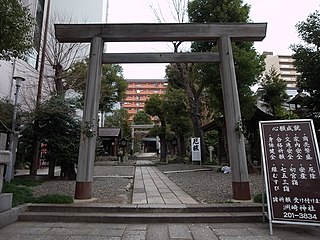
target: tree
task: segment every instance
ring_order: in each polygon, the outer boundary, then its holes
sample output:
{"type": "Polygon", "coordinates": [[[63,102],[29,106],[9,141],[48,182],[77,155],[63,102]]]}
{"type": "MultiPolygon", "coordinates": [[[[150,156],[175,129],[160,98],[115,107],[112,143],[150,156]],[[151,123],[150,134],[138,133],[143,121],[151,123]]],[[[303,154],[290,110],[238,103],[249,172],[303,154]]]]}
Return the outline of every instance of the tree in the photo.
{"type": "Polygon", "coordinates": [[[286,92],[286,84],[284,80],[280,78],[280,75],[274,67],[273,67],[263,76],[261,84],[262,88],[258,93],[258,95],[260,95],[262,101],[264,101],[269,107],[275,119],[280,115],[282,109],[283,109],[282,105],[285,103],[288,98],[288,96],[286,92]]]}
{"type": "Polygon", "coordinates": [[[11,132],[12,121],[13,109],[13,104],[11,100],[7,99],[0,98],[0,133],[6,133],[11,132]]]}
{"type": "Polygon", "coordinates": [[[292,51],[293,49],[294,55],[293,53],[294,64],[298,72],[302,73],[301,74],[298,79],[298,87],[308,93],[308,96],[303,104],[303,105],[307,107],[307,111],[304,117],[313,118],[315,122],[316,127],[319,128],[320,124],[320,107],[319,103],[320,99],[320,86],[319,82],[320,70],[320,14],[319,10],[314,11],[316,12],[310,14],[305,21],[299,22],[296,26],[299,36],[303,40],[304,44],[295,44],[291,46],[292,51]]]}
{"type": "MultiPolygon", "coordinates": [[[[109,112],[113,109],[114,104],[123,100],[125,96],[125,92],[128,84],[123,77],[122,70],[122,66],[115,64],[104,64],[102,68],[101,91],[100,99],[99,110],[103,112],[109,112]]],[[[87,75],[88,61],[83,61],[77,62],[72,66],[68,72],[66,79],[66,83],[69,88],[73,89],[79,93],[84,97],[85,91],[86,81],[87,75]]]]}
{"type": "Polygon", "coordinates": [[[170,130],[175,133],[175,135],[177,142],[177,147],[178,151],[177,153],[178,157],[184,158],[186,155],[186,141],[187,137],[189,137],[191,133],[192,125],[190,118],[190,112],[188,108],[188,101],[184,92],[180,89],[174,89],[169,85],[165,94],[164,109],[168,125],[170,125],[170,130]]]}
{"type": "MultiPolygon", "coordinates": [[[[75,170],[74,166],[78,159],[78,150],[80,142],[80,122],[75,117],[74,109],[60,96],[55,96],[46,101],[36,110],[34,118],[39,122],[39,127],[35,133],[38,141],[45,145],[46,153],[44,156],[45,160],[49,162],[49,176],[54,177],[54,168],[56,164],[61,165],[61,177],[68,179],[75,179],[75,170]]],[[[31,137],[27,134],[34,134],[32,129],[32,124],[29,124],[28,129],[23,132],[21,140],[22,144],[26,152],[30,152],[26,149],[30,146],[31,137]]]]}
{"type": "Polygon", "coordinates": [[[138,111],[133,118],[133,123],[137,125],[142,125],[147,124],[149,125],[153,123],[150,117],[146,112],[142,110],[143,111],[138,111]]]}
{"type": "MultiPolygon", "coordinates": [[[[72,19],[66,19],[62,17],[53,16],[50,20],[47,36],[47,41],[45,45],[45,61],[52,67],[54,75],[50,76],[53,80],[54,87],[51,94],[55,94],[64,96],[66,91],[71,87],[66,83],[65,79],[68,73],[69,68],[76,62],[83,60],[87,54],[88,45],[83,43],[61,43],[56,39],[54,25],[53,23],[58,22],[72,22],[72,19]]],[[[41,60],[44,61],[44,59],[41,60]]]]}
{"type": "Polygon", "coordinates": [[[154,117],[157,116],[159,119],[160,123],[160,127],[158,133],[158,135],[160,139],[160,145],[161,149],[160,154],[160,161],[166,162],[166,151],[167,153],[166,141],[165,136],[166,138],[166,123],[164,105],[164,101],[163,96],[162,96],[158,94],[154,94],[150,96],[150,98],[145,102],[145,106],[144,108],[146,113],[154,117]]]}
{"type": "Polygon", "coordinates": [[[0,59],[9,60],[13,58],[22,58],[32,49],[33,43],[32,29],[34,25],[34,20],[32,17],[28,8],[23,6],[21,0],[0,0],[0,37],[0,59]]]}
{"type": "Polygon", "coordinates": [[[105,121],[105,127],[120,127],[122,132],[123,137],[127,140],[130,140],[131,138],[131,130],[129,120],[130,115],[129,114],[127,110],[123,108],[122,108],[118,110],[113,110],[111,115],[106,116],[105,121]]]}

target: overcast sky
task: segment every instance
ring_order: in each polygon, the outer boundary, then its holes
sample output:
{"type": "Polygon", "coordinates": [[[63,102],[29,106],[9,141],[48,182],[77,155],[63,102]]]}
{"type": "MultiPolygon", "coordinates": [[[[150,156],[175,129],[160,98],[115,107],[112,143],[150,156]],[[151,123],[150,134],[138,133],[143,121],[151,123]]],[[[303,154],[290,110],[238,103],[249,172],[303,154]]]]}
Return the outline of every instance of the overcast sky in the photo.
{"type": "MultiPolygon", "coordinates": [[[[306,20],[307,16],[311,13],[320,8],[320,0],[245,0],[243,1],[251,5],[250,17],[253,22],[268,22],[266,38],[261,42],[254,44],[258,52],[269,51],[274,52],[274,54],[291,54],[290,45],[295,43],[299,43],[299,39],[295,27],[296,23],[306,20]]],[[[109,0],[109,8],[108,23],[141,23],[156,22],[156,18],[150,7],[152,4],[156,9],[160,5],[163,14],[167,22],[174,22],[168,5],[172,0],[109,0]]],[[[164,69],[164,65],[154,64],[123,64],[124,74],[124,78],[162,78],[165,76],[164,69]]],[[[122,43],[117,44],[109,43],[107,47],[107,52],[151,52],[170,51],[170,44],[160,43],[122,43]]]]}

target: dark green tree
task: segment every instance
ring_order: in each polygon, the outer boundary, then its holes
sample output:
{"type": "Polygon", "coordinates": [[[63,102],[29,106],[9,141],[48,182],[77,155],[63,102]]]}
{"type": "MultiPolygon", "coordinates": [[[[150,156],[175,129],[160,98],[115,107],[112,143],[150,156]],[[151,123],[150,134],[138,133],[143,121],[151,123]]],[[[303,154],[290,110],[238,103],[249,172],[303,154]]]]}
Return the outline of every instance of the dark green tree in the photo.
{"type": "MultiPolygon", "coordinates": [[[[256,83],[264,68],[263,56],[258,54],[254,48],[252,43],[244,42],[242,43],[233,43],[233,49],[240,104],[243,119],[249,119],[254,111],[255,103],[255,97],[250,88],[252,85],[256,83]]],[[[189,3],[189,8],[188,10],[190,22],[197,23],[204,23],[215,22],[219,23],[232,22],[249,22],[250,5],[243,3],[243,0],[227,1],[229,0],[194,0],[189,3]]],[[[205,85],[203,86],[205,97],[204,102],[211,112],[216,112],[215,116],[223,114],[223,106],[221,84],[221,80],[219,66],[210,64],[196,64],[193,72],[196,78],[202,79],[201,80],[200,84],[205,85]],[[211,105],[214,109],[210,108],[211,105]]],[[[217,42],[194,42],[192,45],[192,51],[199,51],[204,52],[217,50],[217,42]]]]}
{"type": "Polygon", "coordinates": [[[153,122],[148,114],[143,110],[140,111],[139,111],[134,115],[133,119],[133,123],[137,125],[152,124],[153,122]]]}
{"type": "MultiPolygon", "coordinates": [[[[150,96],[150,98],[145,102],[145,106],[144,108],[146,113],[154,117],[158,117],[158,118],[160,122],[160,126],[157,132],[160,139],[160,149],[161,147],[160,156],[160,161],[166,162],[166,158],[167,149],[166,142],[166,134],[167,126],[165,117],[164,100],[163,96],[158,94],[154,94],[150,96]]],[[[157,125],[156,128],[158,127],[157,125]]]]}
{"type": "MultiPolygon", "coordinates": [[[[80,141],[80,131],[81,133],[80,122],[75,117],[74,109],[70,107],[70,104],[60,97],[59,96],[53,97],[43,103],[36,111],[34,117],[39,123],[39,127],[35,133],[39,141],[45,145],[46,153],[43,157],[49,162],[49,176],[54,177],[54,167],[57,165],[61,166],[61,177],[68,179],[75,179],[75,168],[74,166],[78,159],[78,152],[80,141]]],[[[32,135],[33,131],[32,124],[29,124],[28,129],[22,132],[21,142],[22,142],[21,148],[22,146],[26,152],[32,152],[27,149],[31,145],[30,142],[31,139],[28,133],[32,135]]]]}
{"type": "Polygon", "coordinates": [[[177,153],[178,157],[183,158],[186,156],[186,139],[191,136],[192,127],[192,123],[190,117],[190,112],[188,108],[188,102],[185,94],[183,90],[179,89],[171,88],[170,85],[167,89],[165,96],[164,107],[167,122],[170,127],[171,132],[174,132],[177,142],[177,153]]]}
{"type": "Polygon", "coordinates": [[[31,49],[33,45],[33,38],[32,31],[34,24],[34,20],[32,17],[28,8],[23,6],[21,0],[1,0],[0,3],[0,53],[0,59],[9,60],[13,58],[23,58],[31,49]]]}
{"type": "MultiPolygon", "coordinates": [[[[100,99],[99,110],[103,112],[109,112],[113,109],[114,104],[123,100],[125,96],[125,92],[128,84],[123,77],[122,70],[122,66],[115,64],[105,64],[102,68],[101,91],[100,99]]],[[[78,92],[84,97],[85,91],[86,81],[87,75],[88,61],[81,61],[75,63],[68,72],[66,76],[66,83],[69,88],[73,89],[78,92]]]]}
{"type": "Polygon", "coordinates": [[[260,91],[259,89],[258,95],[262,98],[260,99],[265,102],[270,109],[271,110],[271,114],[275,117],[275,119],[280,116],[282,111],[283,111],[283,105],[286,101],[288,98],[288,96],[286,92],[286,84],[284,80],[280,78],[280,75],[274,67],[273,67],[263,76],[261,84],[262,87],[260,91]]]}
{"type": "Polygon", "coordinates": [[[105,127],[120,127],[122,132],[123,137],[127,140],[130,140],[131,138],[131,131],[129,119],[130,115],[126,109],[122,108],[121,109],[112,111],[112,114],[105,117],[105,127]]]}
{"type": "Polygon", "coordinates": [[[294,55],[293,53],[294,64],[298,72],[302,73],[301,74],[298,79],[298,87],[308,93],[308,95],[305,100],[302,104],[306,106],[307,110],[304,117],[313,118],[316,125],[316,129],[320,127],[320,104],[319,106],[320,98],[320,86],[319,82],[320,70],[320,14],[319,10],[314,11],[316,12],[310,14],[305,21],[299,22],[296,26],[299,36],[304,42],[300,44],[295,44],[291,46],[292,51],[293,49],[294,55]]]}
{"type": "Polygon", "coordinates": [[[9,133],[11,130],[12,122],[13,108],[13,104],[11,100],[7,99],[0,98],[0,132],[3,133],[9,133]]]}

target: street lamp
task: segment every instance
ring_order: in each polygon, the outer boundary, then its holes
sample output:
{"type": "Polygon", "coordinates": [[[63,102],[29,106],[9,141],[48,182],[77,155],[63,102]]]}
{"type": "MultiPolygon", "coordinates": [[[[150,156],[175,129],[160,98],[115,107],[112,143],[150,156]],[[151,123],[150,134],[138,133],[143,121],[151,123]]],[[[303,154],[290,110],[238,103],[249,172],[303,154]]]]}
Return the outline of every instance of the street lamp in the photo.
{"type": "Polygon", "coordinates": [[[10,137],[9,150],[11,153],[10,160],[7,167],[5,178],[6,181],[9,182],[13,179],[14,173],[14,166],[16,158],[16,151],[18,139],[18,133],[16,130],[16,124],[17,106],[19,90],[23,81],[25,81],[25,79],[24,78],[16,76],[12,78],[14,79],[16,84],[15,85],[16,89],[15,90],[15,96],[13,112],[12,123],[11,132],[10,137]]]}

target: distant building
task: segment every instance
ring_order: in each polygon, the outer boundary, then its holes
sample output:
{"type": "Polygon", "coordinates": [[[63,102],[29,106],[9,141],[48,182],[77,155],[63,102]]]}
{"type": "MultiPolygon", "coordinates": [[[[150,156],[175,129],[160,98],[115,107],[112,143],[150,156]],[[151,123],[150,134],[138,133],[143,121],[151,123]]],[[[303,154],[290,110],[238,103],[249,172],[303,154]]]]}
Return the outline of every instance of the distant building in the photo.
{"type": "Polygon", "coordinates": [[[139,111],[143,110],[145,105],[146,100],[153,94],[157,94],[161,95],[165,93],[167,86],[167,80],[163,79],[128,79],[126,80],[128,83],[128,87],[126,93],[126,97],[122,104],[122,107],[128,110],[129,114],[133,116],[139,111]]]}
{"type": "Polygon", "coordinates": [[[286,82],[287,88],[287,93],[291,99],[293,97],[297,94],[297,79],[300,74],[296,70],[293,64],[294,60],[291,55],[275,55],[274,56],[272,52],[264,52],[263,54],[266,56],[265,61],[266,65],[266,69],[265,72],[267,72],[273,67],[280,74],[280,78],[284,80],[286,82]]]}

